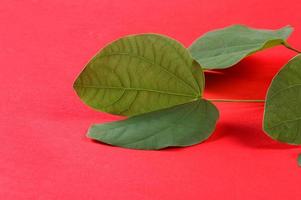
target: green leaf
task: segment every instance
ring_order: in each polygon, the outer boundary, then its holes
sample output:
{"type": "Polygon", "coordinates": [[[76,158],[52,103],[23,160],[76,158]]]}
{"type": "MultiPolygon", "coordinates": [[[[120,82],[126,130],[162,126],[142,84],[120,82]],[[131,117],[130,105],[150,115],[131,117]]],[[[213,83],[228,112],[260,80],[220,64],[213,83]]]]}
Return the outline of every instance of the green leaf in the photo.
{"type": "Polygon", "coordinates": [[[298,164],[301,168],[301,154],[299,154],[298,157],[298,164]]]}
{"type": "Polygon", "coordinates": [[[172,146],[187,146],[199,143],[207,139],[214,130],[216,122],[219,116],[218,111],[214,105],[208,101],[200,99],[200,100],[195,101],[165,109],[144,114],[137,116],[131,117],[125,120],[105,124],[93,125],[88,132],[88,137],[109,144],[122,147],[136,149],[145,149],[149,150],[154,149],[160,149],[172,146]]]}
{"type": "Polygon", "coordinates": [[[74,87],[78,95],[84,103],[95,109],[114,114],[121,115],[130,116],[153,111],[192,101],[200,98],[204,87],[203,72],[200,67],[196,67],[194,61],[187,50],[178,42],[170,38],[161,35],[153,34],[142,34],[140,35],[133,35],[124,37],[108,45],[99,52],[86,66],[74,83],[74,87]]]}
{"type": "Polygon", "coordinates": [[[209,32],[197,39],[189,48],[189,50],[192,56],[203,68],[208,69],[222,69],[230,67],[234,65],[247,56],[261,50],[285,43],[287,39],[293,30],[290,26],[287,26],[278,30],[268,30],[248,28],[248,27],[241,25],[234,25],[221,29],[209,32]]]}
{"type": "Polygon", "coordinates": [[[288,62],[278,73],[274,78],[268,91],[266,100],[265,109],[263,128],[266,133],[274,139],[291,144],[301,144],[301,55],[298,55],[288,62]]]}

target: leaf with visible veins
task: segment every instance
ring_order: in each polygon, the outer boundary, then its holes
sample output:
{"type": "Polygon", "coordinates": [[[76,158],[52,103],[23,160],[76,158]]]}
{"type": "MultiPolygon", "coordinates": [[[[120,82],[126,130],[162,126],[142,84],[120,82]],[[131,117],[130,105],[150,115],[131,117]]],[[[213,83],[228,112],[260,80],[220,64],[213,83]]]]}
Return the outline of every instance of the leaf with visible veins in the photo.
{"type": "Polygon", "coordinates": [[[170,38],[161,35],[153,34],[140,34],[127,36],[117,40],[103,48],[87,65],[76,80],[74,84],[74,88],[81,99],[84,103],[97,110],[119,115],[131,116],[149,112],[193,101],[201,97],[204,87],[204,77],[201,67],[196,67],[193,59],[186,48],[176,41],[170,38]]]}

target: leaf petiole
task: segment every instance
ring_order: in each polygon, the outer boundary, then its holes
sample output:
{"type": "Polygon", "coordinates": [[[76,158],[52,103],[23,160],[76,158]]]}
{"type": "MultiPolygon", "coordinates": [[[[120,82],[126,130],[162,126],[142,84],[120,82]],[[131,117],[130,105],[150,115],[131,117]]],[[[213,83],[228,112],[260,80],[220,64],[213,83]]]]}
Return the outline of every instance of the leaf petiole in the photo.
{"type": "Polygon", "coordinates": [[[209,101],[214,102],[229,102],[244,103],[264,103],[265,101],[266,100],[258,99],[208,99],[209,101]]]}
{"type": "Polygon", "coordinates": [[[301,51],[298,50],[290,46],[288,43],[285,42],[281,44],[286,47],[286,48],[291,50],[299,54],[301,53],[301,51]]]}

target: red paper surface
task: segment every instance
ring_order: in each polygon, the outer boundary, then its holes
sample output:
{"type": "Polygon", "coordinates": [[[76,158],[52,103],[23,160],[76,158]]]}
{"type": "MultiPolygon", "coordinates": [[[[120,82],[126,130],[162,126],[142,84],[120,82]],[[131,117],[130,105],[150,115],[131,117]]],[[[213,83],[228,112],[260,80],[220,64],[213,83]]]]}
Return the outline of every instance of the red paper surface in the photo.
{"type": "MultiPolygon", "coordinates": [[[[72,88],[73,81],[90,58],[107,43],[127,34],[151,32],[165,34],[178,40],[187,46],[197,37],[210,30],[238,23],[260,28],[268,28],[275,29],[290,24],[295,27],[295,31],[289,41],[295,47],[301,49],[301,4],[299,0],[278,1],[272,0],[210,0],[118,1],[114,0],[90,1],[86,0],[60,1],[56,0],[40,1],[36,0],[26,1],[1,0],[0,5],[0,146],[0,199],[7,200],[65,199],[80,200],[106,200],[219,199],[274,199],[300,199],[301,168],[297,166],[296,157],[301,151],[300,147],[284,145],[270,139],[261,129],[263,110],[263,103],[216,103],[221,115],[215,132],[209,140],[201,144],[185,148],[173,148],[160,151],[138,151],[109,146],[93,142],[85,137],[87,129],[91,124],[117,120],[118,117],[94,111],[84,105],[75,94],[72,88]]],[[[215,73],[206,74],[206,97],[217,98],[263,99],[273,76],[295,53],[280,46],[249,57],[233,68],[215,73]]]]}

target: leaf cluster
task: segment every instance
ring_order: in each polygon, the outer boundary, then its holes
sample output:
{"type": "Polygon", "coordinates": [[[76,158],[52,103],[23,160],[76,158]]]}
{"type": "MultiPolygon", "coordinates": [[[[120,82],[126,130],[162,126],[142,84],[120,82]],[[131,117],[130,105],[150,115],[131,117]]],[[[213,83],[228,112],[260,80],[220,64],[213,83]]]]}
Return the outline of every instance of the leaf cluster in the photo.
{"type": "MultiPolygon", "coordinates": [[[[204,70],[218,70],[232,67],[246,57],[265,49],[280,45],[284,46],[299,53],[286,42],[293,30],[290,26],[275,30],[254,29],[241,25],[234,25],[224,28],[208,32],[194,41],[190,47],[186,48],[176,40],[159,34],[142,34],[125,36],[107,45],[98,53],[92,59],[85,67],[75,81],[73,86],[77,94],[84,103],[96,110],[117,115],[127,116],[127,119],[109,123],[92,125],[87,133],[88,137],[108,144],[127,148],[153,150],[174,146],[182,147],[197,144],[207,139],[214,131],[219,115],[218,110],[212,102],[203,98],[203,93],[205,86],[204,70]]],[[[273,79],[266,96],[263,126],[263,130],[273,139],[291,144],[301,144],[301,54],[292,59],[277,73],[273,79]]]]}

